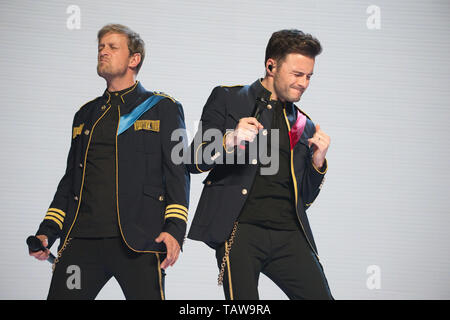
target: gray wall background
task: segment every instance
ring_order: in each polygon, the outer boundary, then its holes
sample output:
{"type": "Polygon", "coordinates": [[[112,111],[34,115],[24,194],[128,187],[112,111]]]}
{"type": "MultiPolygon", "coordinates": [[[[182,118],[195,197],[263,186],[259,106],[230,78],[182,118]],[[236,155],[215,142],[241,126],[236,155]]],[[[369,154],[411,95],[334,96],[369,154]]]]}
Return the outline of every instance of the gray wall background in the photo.
{"type": "MultiPolygon", "coordinates": [[[[298,28],[319,37],[325,50],[316,60],[315,75],[299,106],[331,137],[332,143],[328,153],[329,171],[321,194],[308,213],[326,275],[336,299],[450,299],[449,246],[450,209],[448,159],[450,155],[448,140],[449,96],[450,5],[448,1],[276,1],[116,1],[0,1],[1,48],[0,177],[0,299],[45,299],[51,276],[50,264],[29,258],[25,243],[26,236],[35,232],[46,211],[63,173],[71,135],[72,117],[80,106],[104,92],[105,82],[96,75],[96,31],[109,22],[126,24],[141,34],[147,45],[148,54],[138,78],[147,89],[167,92],[183,103],[188,129],[193,134],[203,106],[213,87],[217,85],[247,84],[264,75],[264,50],[271,33],[282,28],[298,28]],[[80,11],[80,28],[71,30],[66,24],[73,14],[66,10],[74,4],[80,11]],[[366,283],[373,276],[367,269],[374,265],[379,267],[380,288],[372,289],[366,283]],[[379,7],[379,20],[372,20],[371,5],[379,7]],[[378,21],[380,29],[369,28],[378,21]]],[[[201,243],[187,239],[184,252],[175,267],[169,268],[166,280],[166,299],[223,299],[222,289],[216,285],[217,271],[213,251],[201,243]]],[[[261,299],[286,299],[285,295],[263,275],[260,281],[261,299]]],[[[105,286],[97,299],[124,299],[120,288],[114,278],[105,286]]],[[[190,223],[200,195],[202,175],[192,176],[190,223]]]]}

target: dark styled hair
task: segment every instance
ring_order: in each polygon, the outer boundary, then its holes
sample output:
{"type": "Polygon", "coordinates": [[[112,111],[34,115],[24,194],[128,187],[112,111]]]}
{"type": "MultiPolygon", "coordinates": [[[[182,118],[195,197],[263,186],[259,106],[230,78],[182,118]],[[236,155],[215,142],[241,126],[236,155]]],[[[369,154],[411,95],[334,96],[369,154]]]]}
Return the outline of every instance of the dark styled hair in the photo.
{"type": "Polygon", "coordinates": [[[138,53],[141,55],[141,59],[140,63],[136,66],[136,73],[138,73],[141,67],[145,57],[145,45],[144,41],[140,37],[140,35],[132,30],[126,26],[119,24],[107,24],[98,31],[97,38],[99,42],[103,36],[104,36],[108,33],[118,33],[127,36],[128,42],[128,48],[131,56],[136,53],[138,53]]]}
{"type": "Polygon", "coordinates": [[[319,40],[308,34],[296,29],[285,29],[273,33],[266,47],[265,64],[270,57],[278,62],[276,63],[282,63],[287,54],[293,53],[297,53],[314,59],[318,55],[323,51],[319,40]]]}

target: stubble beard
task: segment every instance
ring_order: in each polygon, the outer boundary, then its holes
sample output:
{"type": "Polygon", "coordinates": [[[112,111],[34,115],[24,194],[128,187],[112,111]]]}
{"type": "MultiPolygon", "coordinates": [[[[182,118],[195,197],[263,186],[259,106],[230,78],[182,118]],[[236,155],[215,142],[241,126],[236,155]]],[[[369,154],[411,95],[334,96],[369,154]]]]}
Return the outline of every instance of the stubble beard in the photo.
{"type": "Polygon", "coordinates": [[[114,69],[112,65],[108,63],[104,63],[103,66],[101,62],[99,62],[97,66],[97,74],[106,80],[114,79],[113,78],[122,76],[126,73],[126,69],[124,70],[120,70],[120,68],[118,68],[114,69]]]}

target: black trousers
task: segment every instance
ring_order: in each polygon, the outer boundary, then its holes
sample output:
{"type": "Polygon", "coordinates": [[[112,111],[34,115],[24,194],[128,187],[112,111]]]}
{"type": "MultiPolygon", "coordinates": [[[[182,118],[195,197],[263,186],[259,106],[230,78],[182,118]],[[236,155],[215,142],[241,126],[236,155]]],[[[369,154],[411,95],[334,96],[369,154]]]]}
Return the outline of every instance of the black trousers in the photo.
{"type": "Polygon", "coordinates": [[[137,253],[130,250],[124,243],[120,237],[112,238],[75,238],[70,240],[55,266],[48,295],[49,300],[75,299],[80,300],[94,299],[106,283],[113,277],[117,280],[124,294],[126,299],[148,299],[157,300],[164,299],[164,271],[160,267],[160,262],[165,258],[165,254],[151,253],[137,253]]]}
{"type": "MultiPolygon", "coordinates": [[[[259,300],[258,283],[260,273],[264,274],[269,278],[291,299],[333,300],[332,296],[321,265],[309,246],[305,237],[301,230],[295,231],[284,231],[269,229],[249,224],[239,223],[235,237],[226,264],[223,280],[223,287],[226,299],[247,300],[259,300]]],[[[216,258],[220,269],[225,250],[225,244],[216,250],[216,258]]]]}

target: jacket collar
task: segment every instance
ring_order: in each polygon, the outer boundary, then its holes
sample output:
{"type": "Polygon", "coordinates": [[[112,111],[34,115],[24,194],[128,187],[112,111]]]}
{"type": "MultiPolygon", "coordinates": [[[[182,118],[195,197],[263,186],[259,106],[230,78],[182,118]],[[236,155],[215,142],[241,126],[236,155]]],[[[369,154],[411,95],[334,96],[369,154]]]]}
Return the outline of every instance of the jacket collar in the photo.
{"type": "Polygon", "coordinates": [[[126,105],[128,105],[133,102],[138,98],[140,93],[145,90],[138,80],[130,87],[119,91],[111,92],[106,89],[104,92],[103,97],[104,98],[106,102],[104,103],[108,104],[112,102],[115,102],[115,104],[126,105]]]}
{"type": "Polygon", "coordinates": [[[284,107],[285,108],[288,115],[292,113],[295,118],[296,116],[295,111],[296,107],[299,111],[301,111],[294,103],[290,102],[284,103],[277,100],[271,100],[272,92],[267,89],[262,85],[262,80],[264,79],[257,79],[250,87],[252,91],[253,91],[256,98],[261,98],[265,100],[270,104],[281,111],[284,107]]]}
{"type": "MultiPolygon", "coordinates": [[[[275,101],[270,99],[272,94],[271,92],[262,85],[262,79],[257,79],[250,87],[250,89],[256,97],[264,98],[266,100],[271,102],[272,104],[275,101]]],[[[285,105],[285,106],[288,113],[293,112],[293,113],[297,110],[307,117],[307,118],[311,120],[311,119],[304,111],[299,108],[296,104],[290,102],[285,105]]],[[[295,113],[294,115],[296,118],[295,113]]],[[[281,105],[283,105],[282,102],[281,105]]]]}
{"type": "Polygon", "coordinates": [[[250,90],[252,91],[256,98],[261,98],[267,101],[271,101],[270,100],[272,93],[262,85],[262,79],[257,79],[254,83],[250,85],[250,90]]]}

